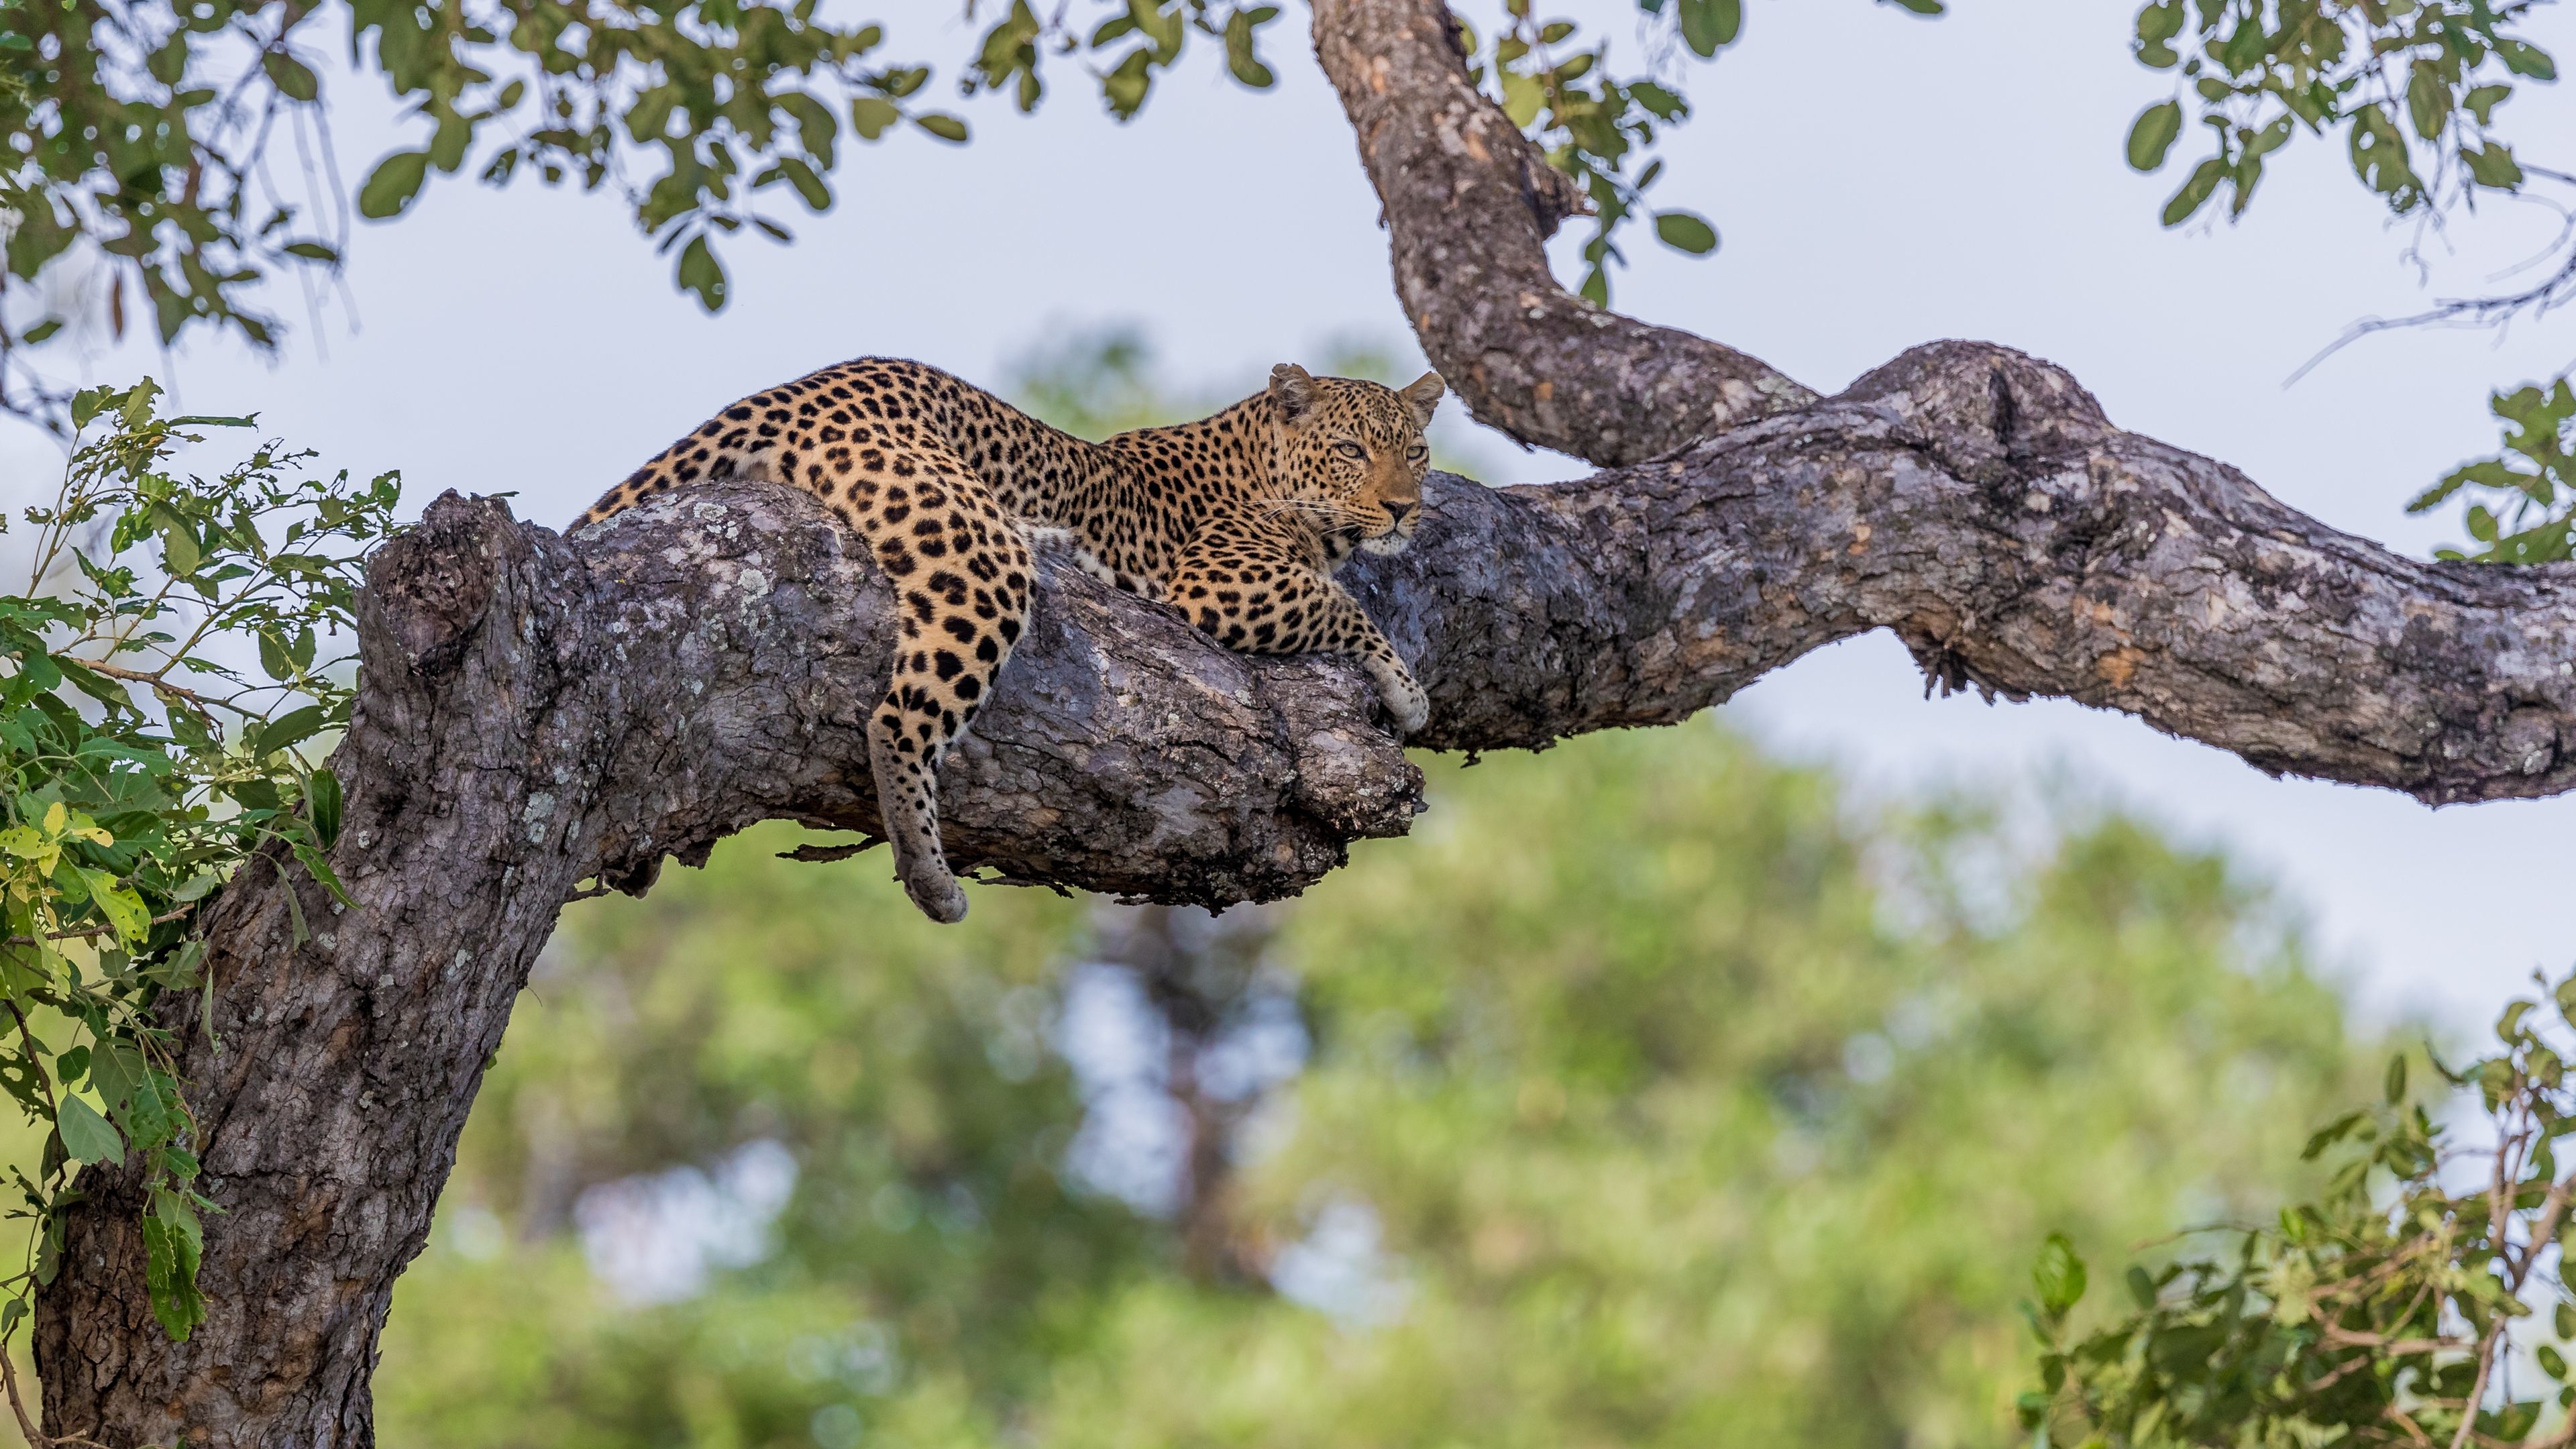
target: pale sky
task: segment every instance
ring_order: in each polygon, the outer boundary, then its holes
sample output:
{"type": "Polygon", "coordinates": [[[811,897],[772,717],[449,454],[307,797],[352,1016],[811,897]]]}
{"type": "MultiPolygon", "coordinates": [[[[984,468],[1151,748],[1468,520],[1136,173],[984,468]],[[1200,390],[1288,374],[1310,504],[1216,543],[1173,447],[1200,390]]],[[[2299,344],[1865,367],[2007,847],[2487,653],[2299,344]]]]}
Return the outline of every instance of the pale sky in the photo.
{"type": "MultiPolygon", "coordinates": [[[[1135,322],[1157,342],[1169,378],[1191,392],[1255,381],[1275,360],[1315,360],[1341,337],[1408,349],[1370,189],[1291,10],[1274,28],[1275,92],[1245,94],[1199,58],[1130,126],[1111,124],[1071,72],[1033,120],[983,98],[963,105],[978,138],[962,151],[911,133],[845,156],[834,214],[794,217],[797,245],[735,244],[733,306],[706,319],[610,198],[446,180],[398,224],[360,228],[342,308],[298,329],[274,367],[214,345],[166,361],[135,347],[93,361],[100,380],[155,371],[196,411],[242,411],[353,472],[401,467],[413,512],[443,489],[517,492],[521,514],[557,523],[719,404],[817,365],[865,352],[911,355],[996,383],[1005,360],[1067,323],[1135,322]]],[[[1725,237],[1716,257],[1691,261],[1634,236],[1617,305],[1733,344],[1828,392],[1915,343],[1947,336],[2003,341],[2066,365],[2123,425],[2238,465],[2275,494],[2337,526],[2420,555],[2454,526],[2402,517],[2402,500],[2462,459],[2494,449],[2486,390],[2553,374],[2576,355],[2576,328],[2548,321],[2513,333],[2418,333],[2365,340],[2285,391],[2283,379],[2358,316],[2415,311],[2429,295],[2475,291],[2546,242],[2555,214],[2505,202],[2429,241],[2430,284],[2399,256],[2413,240],[2352,183],[2339,140],[2292,146],[2244,223],[2162,232],[2154,215],[2182,172],[2140,179],[2120,159],[2127,123],[2167,85],[2127,57],[2133,5],[2105,0],[1958,0],[1951,18],[1926,23],[1866,0],[1763,0],[1738,48],[1687,76],[1698,117],[1671,138],[1659,200],[1708,215],[1725,237]]],[[[1928,701],[1904,651],[1883,634],[1826,651],[1765,680],[1725,711],[1787,757],[1840,761],[1872,793],[1946,782],[2022,786],[2052,775],[2233,854],[2306,907],[2325,958],[2376,1012],[2423,1011],[2462,1031],[2481,1027],[2529,972],[2576,956],[2556,903],[2576,801],[2428,809],[2389,793],[2266,778],[2230,757],[2067,702],[1928,701]]],[[[398,137],[381,94],[344,82],[334,122],[352,182],[398,137]]],[[[896,46],[953,67],[969,41],[950,4],[890,5],[896,46]]],[[[2576,101],[2523,94],[2501,112],[2529,158],[2576,168],[2544,140],[2576,134],[2576,101]]],[[[1572,476],[1582,465],[1485,436],[1470,443],[1496,484],[1572,476]]],[[[0,463],[31,493],[51,465],[47,444],[0,437],[0,463]]],[[[1623,6],[1559,6],[1606,16],[1633,57],[1623,6]]]]}

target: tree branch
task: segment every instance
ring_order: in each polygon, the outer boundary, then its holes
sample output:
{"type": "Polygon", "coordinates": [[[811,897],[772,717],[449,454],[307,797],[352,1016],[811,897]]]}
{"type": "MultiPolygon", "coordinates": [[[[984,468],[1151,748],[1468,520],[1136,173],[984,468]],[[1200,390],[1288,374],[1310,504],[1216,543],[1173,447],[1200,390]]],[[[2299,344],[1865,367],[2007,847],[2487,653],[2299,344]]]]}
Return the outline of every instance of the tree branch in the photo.
{"type": "MultiPolygon", "coordinates": [[[[1914,350],[1825,401],[1726,349],[1573,304],[1547,282],[1536,231],[1561,204],[1515,134],[1496,130],[1406,47],[1450,44],[1422,0],[1318,0],[1319,46],[1352,108],[1395,235],[1400,289],[1454,385],[1525,438],[1634,464],[1562,486],[1492,490],[1435,474],[1415,546],[1398,558],[1360,557],[1344,575],[1431,693],[1431,748],[1537,747],[1587,729],[1678,722],[1818,646],[1881,627],[1904,638],[1934,685],[2115,707],[2269,769],[2401,790],[2432,802],[2552,795],[2576,784],[2576,568],[2415,564],[2286,509],[2232,469],[2116,428],[2065,373],[2005,348],[1946,342],[1914,350]]],[[[348,795],[332,865],[358,902],[343,910],[298,869],[255,861],[207,909],[216,1035],[196,1030],[194,997],[166,997],[214,1198],[202,1277],[211,1315],[187,1345],[170,1345],[150,1319],[132,1176],[92,1169],[35,1328],[47,1420],[115,1443],[370,1444],[368,1376],[394,1277],[421,1246],[467,1110],[532,960],[582,881],[641,891],[667,855],[696,863],[717,839],[765,817],[875,833],[863,721],[884,687],[893,632],[885,583],[811,498],[765,485],[721,484],[670,494],[573,541],[512,520],[500,503],[444,497],[372,562],[361,608],[362,694],[335,766],[348,795]]],[[[1402,833],[1420,805],[1420,778],[1374,716],[1374,691],[1341,660],[1244,658],[1213,647],[1174,614],[1049,565],[1028,632],[941,786],[949,858],[1015,880],[1213,906],[1295,893],[1340,864],[1352,839],[1402,833]]]]}
{"type": "MultiPolygon", "coordinates": [[[[194,1021],[195,993],[165,996],[212,1197],[201,1278],[210,1315],[186,1345],[172,1345],[150,1317],[132,1173],[86,1171],[59,1280],[41,1295],[35,1340],[49,1426],[80,1425],[111,1444],[370,1444],[369,1372],[395,1275],[421,1247],[465,1117],[530,964],[583,879],[642,891],[668,854],[698,863],[717,839],[765,817],[874,832],[874,797],[861,724],[883,691],[894,633],[885,581],[810,498],[765,484],[702,488],[628,513],[576,543],[511,520],[500,503],[446,497],[374,558],[359,614],[363,685],[354,724],[332,762],[348,793],[332,864],[358,904],[341,909],[296,866],[256,860],[214,901],[207,924],[219,1050],[194,1021]]],[[[1296,891],[1342,862],[1349,839],[1402,832],[1419,806],[1420,776],[1370,714],[1375,694],[1354,667],[1320,659],[1257,662],[1213,648],[1174,614],[1051,566],[1003,687],[944,777],[950,858],[1016,879],[1217,904],[1296,891]]]]}
{"type": "MultiPolygon", "coordinates": [[[[1575,729],[1667,720],[1717,700],[1820,643],[1882,625],[1897,631],[1940,687],[2075,698],[2232,751],[2263,769],[2402,789],[2432,803],[2551,794],[2571,788],[2570,571],[2414,564],[2282,506],[2235,471],[2110,426],[2092,399],[2061,371],[2001,348],[1952,342],[1914,350],[1827,402],[1731,348],[1593,308],[1556,285],[1540,243],[1573,205],[1568,189],[1494,104],[1476,91],[1441,0],[1315,0],[1313,37],[1386,210],[1396,284],[1427,352],[1480,417],[1524,439],[1606,462],[1660,461],[1541,492],[1514,490],[1567,546],[1515,579],[1518,601],[1544,607],[1538,619],[1490,613],[1495,636],[1458,656],[1418,659],[1435,699],[1430,745],[1534,744],[1575,729]],[[1518,658],[1503,642],[1526,642],[1562,666],[1565,710],[1527,713],[1532,695],[1469,680],[1518,658]],[[1580,576],[1586,626],[1567,638],[1567,579],[1580,576]]],[[[1521,555],[1466,561],[1480,577],[1515,568],[1521,555]]],[[[1398,643],[1438,649],[1437,630],[1417,626],[1398,643]]],[[[1419,548],[1401,571],[1435,567],[1419,548]]]]}
{"type": "Polygon", "coordinates": [[[1520,440],[1611,466],[1651,459],[1712,433],[1811,403],[1816,394],[1755,359],[1687,332],[1637,322],[1565,291],[1550,270],[1543,243],[1562,220],[1587,209],[1583,196],[1470,81],[1451,17],[1440,0],[1315,0],[1313,33],[1319,59],[1342,99],[1393,241],[1396,290],[1430,359],[1480,420],[1520,440]]]}

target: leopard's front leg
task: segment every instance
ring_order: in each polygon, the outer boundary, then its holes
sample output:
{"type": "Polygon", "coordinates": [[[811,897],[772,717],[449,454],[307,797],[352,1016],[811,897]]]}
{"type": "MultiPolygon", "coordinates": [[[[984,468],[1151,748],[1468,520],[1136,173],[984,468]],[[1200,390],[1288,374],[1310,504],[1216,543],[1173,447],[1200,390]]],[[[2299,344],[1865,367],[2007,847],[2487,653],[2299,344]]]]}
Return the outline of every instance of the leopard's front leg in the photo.
{"type": "Polygon", "coordinates": [[[1228,648],[1250,653],[1279,654],[1326,652],[1355,656],[1371,677],[1400,734],[1409,735],[1423,728],[1429,713],[1428,698],[1378,627],[1335,580],[1290,552],[1255,539],[1230,538],[1193,548],[1170,581],[1167,597],[1203,632],[1228,648]]]}

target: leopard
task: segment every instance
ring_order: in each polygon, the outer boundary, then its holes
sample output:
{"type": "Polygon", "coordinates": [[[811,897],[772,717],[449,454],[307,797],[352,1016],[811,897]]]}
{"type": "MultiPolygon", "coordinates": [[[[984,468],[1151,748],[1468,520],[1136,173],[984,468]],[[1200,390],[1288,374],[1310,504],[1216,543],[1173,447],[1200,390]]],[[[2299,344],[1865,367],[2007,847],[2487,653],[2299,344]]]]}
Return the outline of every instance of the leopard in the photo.
{"type": "Polygon", "coordinates": [[[650,459],[573,521],[578,532],[675,490],[731,479],[775,481],[811,493],[856,537],[896,591],[898,636],[887,688],[865,733],[883,830],[904,892],[934,922],[958,922],[969,908],[939,837],[938,771],[992,699],[997,677],[1027,628],[1039,554],[1049,550],[1107,584],[1177,611],[1225,649],[1257,655],[1340,654],[1357,660],[1399,734],[1413,735],[1428,722],[1429,699],[1384,633],[1334,576],[1356,553],[1400,554],[1421,526],[1427,428],[1446,389],[1436,371],[1400,388],[1278,364],[1263,390],[1193,422],[1125,431],[1095,443],[1054,427],[938,367],[901,358],[869,357],[836,364],[738,400],[650,459]]]}

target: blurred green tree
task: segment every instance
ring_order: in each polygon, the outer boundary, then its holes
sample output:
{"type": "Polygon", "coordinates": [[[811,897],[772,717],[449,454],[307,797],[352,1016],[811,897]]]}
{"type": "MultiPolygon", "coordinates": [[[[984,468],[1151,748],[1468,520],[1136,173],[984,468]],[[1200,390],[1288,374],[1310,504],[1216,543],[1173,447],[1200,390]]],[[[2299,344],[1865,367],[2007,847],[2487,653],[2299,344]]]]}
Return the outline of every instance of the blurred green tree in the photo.
{"type": "Polygon", "coordinates": [[[1006,895],[960,930],[932,931],[868,867],[777,860],[785,832],[753,832],[643,900],[583,905],[526,1001],[469,1128],[432,1246],[401,1284],[377,1386],[382,1438],[393,1445],[1216,1444],[1969,1444],[2003,1438],[2029,1362],[2013,1307],[2032,1242],[2057,1226],[2097,1253],[2311,1188],[2297,1145],[2363,1083],[2375,1046],[2354,1041],[2279,910],[2215,858],[2179,851],[2132,822],[2069,810],[2043,850],[1975,811],[1859,812],[1824,773],[1769,764],[1720,730],[1697,724],[1439,771],[1425,828],[1225,945],[1204,926],[1006,895]],[[1126,980],[1146,1077],[1184,1117],[1171,1064],[1191,1055],[1231,1107],[1214,1225],[1177,1199],[1124,1201],[1084,1169],[1077,1143],[1110,1108],[1077,1035],[1107,981],[1126,980]],[[792,1152],[797,1175],[758,1259],[680,1286],[598,1277],[604,1204],[682,1171],[716,1190],[753,1143],[792,1152]],[[1262,1000],[1293,1002],[1282,1058],[1304,1066],[1247,1099],[1238,1057],[1262,1000]],[[1199,973],[1179,1013],[1132,938],[1141,929],[1232,969],[1199,973]],[[1221,1233],[1236,1273],[1192,1272],[1191,1233],[1221,1233]]]}

